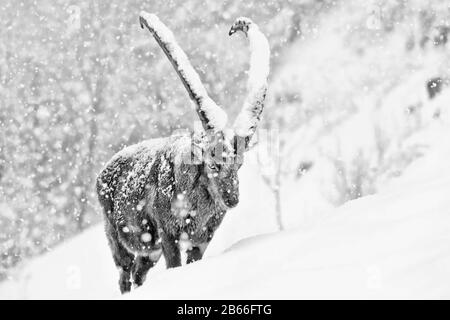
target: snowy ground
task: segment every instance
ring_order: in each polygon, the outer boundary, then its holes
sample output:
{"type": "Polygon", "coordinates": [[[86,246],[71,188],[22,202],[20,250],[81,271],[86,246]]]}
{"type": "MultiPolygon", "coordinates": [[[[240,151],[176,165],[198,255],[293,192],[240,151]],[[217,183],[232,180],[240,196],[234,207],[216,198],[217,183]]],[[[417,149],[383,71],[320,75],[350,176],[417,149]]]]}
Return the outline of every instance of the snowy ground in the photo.
{"type": "MultiPolygon", "coordinates": [[[[252,298],[450,298],[450,199],[447,194],[450,189],[450,176],[444,174],[450,153],[450,148],[435,138],[436,143],[429,153],[409,167],[404,176],[394,181],[384,192],[357,200],[324,214],[314,224],[280,233],[272,233],[274,225],[270,195],[262,184],[258,183],[258,176],[251,166],[244,169],[242,179],[242,203],[236,210],[231,211],[203,260],[194,264],[166,271],[161,263],[151,271],[145,285],[125,297],[136,299],[209,298],[252,298]]],[[[83,298],[87,299],[118,298],[117,275],[100,225],[60,246],[52,252],[29,263],[17,275],[17,279],[0,286],[0,298],[83,298]]]]}

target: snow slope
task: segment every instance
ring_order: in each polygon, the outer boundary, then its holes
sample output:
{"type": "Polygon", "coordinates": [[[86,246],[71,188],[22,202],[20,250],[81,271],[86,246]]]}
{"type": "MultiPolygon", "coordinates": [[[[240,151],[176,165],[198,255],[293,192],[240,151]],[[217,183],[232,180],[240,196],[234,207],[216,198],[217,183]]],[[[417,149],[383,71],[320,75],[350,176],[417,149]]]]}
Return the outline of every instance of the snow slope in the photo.
{"type": "MultiPolygon", "coordinates": [[[[57,247],[51,252],[27,262],[17,271],[12,280],[5,283],[0,283],[0,299],[96,299],[117,297],[118,291],[118,272],[115,268],[102,226],[96,226],[57,247]]],[[[262,181],[258,171],[256,158],[249,154],[240,172],[241,201],[238,207],[229,211],[206,252],[206,256],[217,255],[237,241],[243,238],[269,232],[276,230],[276,223],[273,211],[274,206],[272,197],[262,181]]],[[[149,279],[160,272],[165,272],[163,260],[149,272],[149,279]]]]}
{"type": "MultiPolygon", "coordinates": [[[[162,263],[152,270],[145,285],[124,298],[135,299],[256,298],[450,298],[450,178],[445,161],[450,155],[450,147],[441,139],[432,139],[436,142],[427,154],[408,168],[404,176],[395,180],[385,192],[351,202],[328,213],[314,224],[280,233],[256,235],[273,230],[273,217],[267,214],[271,205],[266,199],[270,196],[257,181],[250,168],[244,169],[242,208],[231,212],[203,260],[181,268],[165,270],[162,263]],[[257,209],[249,210],[256,203],[257,209]]],[[[31,263],[20,272],[17,280],[4,284],[0,288],[0,298],[88,298],[119,298],[116,282],[117,276],[100,226],[96,227],[31,263]]],[[[432,138],[441,132],[433,130],[432,138]]]]}
{"type": "Polygon", "coordinates": [[[446,177],[396,192],[374,196],[352,202],[336,211],[328,221],[309,230],[298,230],[277,234],[255,237],[241,241],[222,254],[183,268],[157,274],[145,287],[131,294],[130,298],[144,299],[177,298],[183,299],[192,298],[258,299],[267,298],[345,298],[450,298],[450,201],[448,195],[450,178],[446,177]]]}

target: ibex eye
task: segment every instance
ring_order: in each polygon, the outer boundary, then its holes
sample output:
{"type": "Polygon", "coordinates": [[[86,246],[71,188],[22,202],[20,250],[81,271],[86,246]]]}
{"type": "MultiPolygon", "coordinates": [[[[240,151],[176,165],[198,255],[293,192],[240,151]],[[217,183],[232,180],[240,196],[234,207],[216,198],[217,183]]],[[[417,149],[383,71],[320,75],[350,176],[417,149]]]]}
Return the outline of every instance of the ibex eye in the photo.
{"type": "Polygon", "coordinates": [[[219,166],[218,165],[214,163],[212,163],[208,164],[208,165],[211,170],[217,171],[219,170],[219,166]]]}

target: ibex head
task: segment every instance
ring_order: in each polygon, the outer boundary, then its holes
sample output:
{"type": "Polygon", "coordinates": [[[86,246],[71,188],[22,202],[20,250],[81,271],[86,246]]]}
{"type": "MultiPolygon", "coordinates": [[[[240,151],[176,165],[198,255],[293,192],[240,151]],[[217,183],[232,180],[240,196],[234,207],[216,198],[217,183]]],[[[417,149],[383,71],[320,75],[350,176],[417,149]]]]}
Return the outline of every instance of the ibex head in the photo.
{"type": "Polygon", "coordinates": [[[200,164],[202,172],[208,180],[207,186],[211,195],[227,208],[235,207],[238,203],[239,199],[239,183],[237,173],[242,164],[243,152],[240,148],[230,142],[230,138],[225,136],[222,132],[218,132],[211,137],[208,142],[203,150],[203,158],[200,164]]]}
{"type": "Polygon", "coordinates": [[[250,67],[248,83],[248,93],[243,106],[231,129],[227,129],[227,116],[223,109],[216,104],[209,96],[198,75],[190,63],[185,53],[179,46],[173,34],[159,19],[156,15],[142,12],[140,19],[141,26],[148,28],[168,58],[180,78],[190,97],[196,105],[196,110],[202,124],[205,138],[200,146],[202,157],[200,161],[203,172],[209,180],[209,191],[222,201],[228,207],[233,207],[237,205],[239,196],[237,173],[242,164],[244,151],[248,150],[250,140],[255,132],[263,110],[269,72],[270,50],[267,39],[260,31],[257,25],[249,19],[244,17],[238,18],[231,27],[229,34],[231,35],[241,30],[249,39],[251,50],[250,67]]]}

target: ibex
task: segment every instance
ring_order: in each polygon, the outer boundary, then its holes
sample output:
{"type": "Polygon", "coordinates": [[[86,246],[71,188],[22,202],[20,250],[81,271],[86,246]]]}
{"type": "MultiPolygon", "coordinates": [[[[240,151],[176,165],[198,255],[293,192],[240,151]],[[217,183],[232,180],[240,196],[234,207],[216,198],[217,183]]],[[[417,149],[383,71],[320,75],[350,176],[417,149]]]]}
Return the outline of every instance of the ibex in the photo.
{"type": "Polygon", "coordinates": [[[228,209],[237,206],[239,199],[238,177],[237,173],[242,163],[244,153],[260,119],[266,94],[269,69],[270,51],[268,42],[257,26],[249,18],[238,18],[231,27],[229,34],[241,31],[249,38],[251,54],[248,84],[248,95],[232,129],[225,129],[227,120],[226,114],[208,95],[197,74],[171,32],[155,15],[142,12],[140,16],[141,27],[149,30],[167,56],[195,104],[204,132],[200,134],[181,135],[149,140],[126,148],[116,154],[106,165],[99,175],[97,181],[98,198],[104,211],[107,238],[112,251],[114,261],[120,272],[119,285],[122,293],[130,291],[132,282],[137,286],[141,286],[149,269],[164,255],[168,268],[181,266],[180,242],[187,243],[187,264],[200,259],[228,209]]]}

